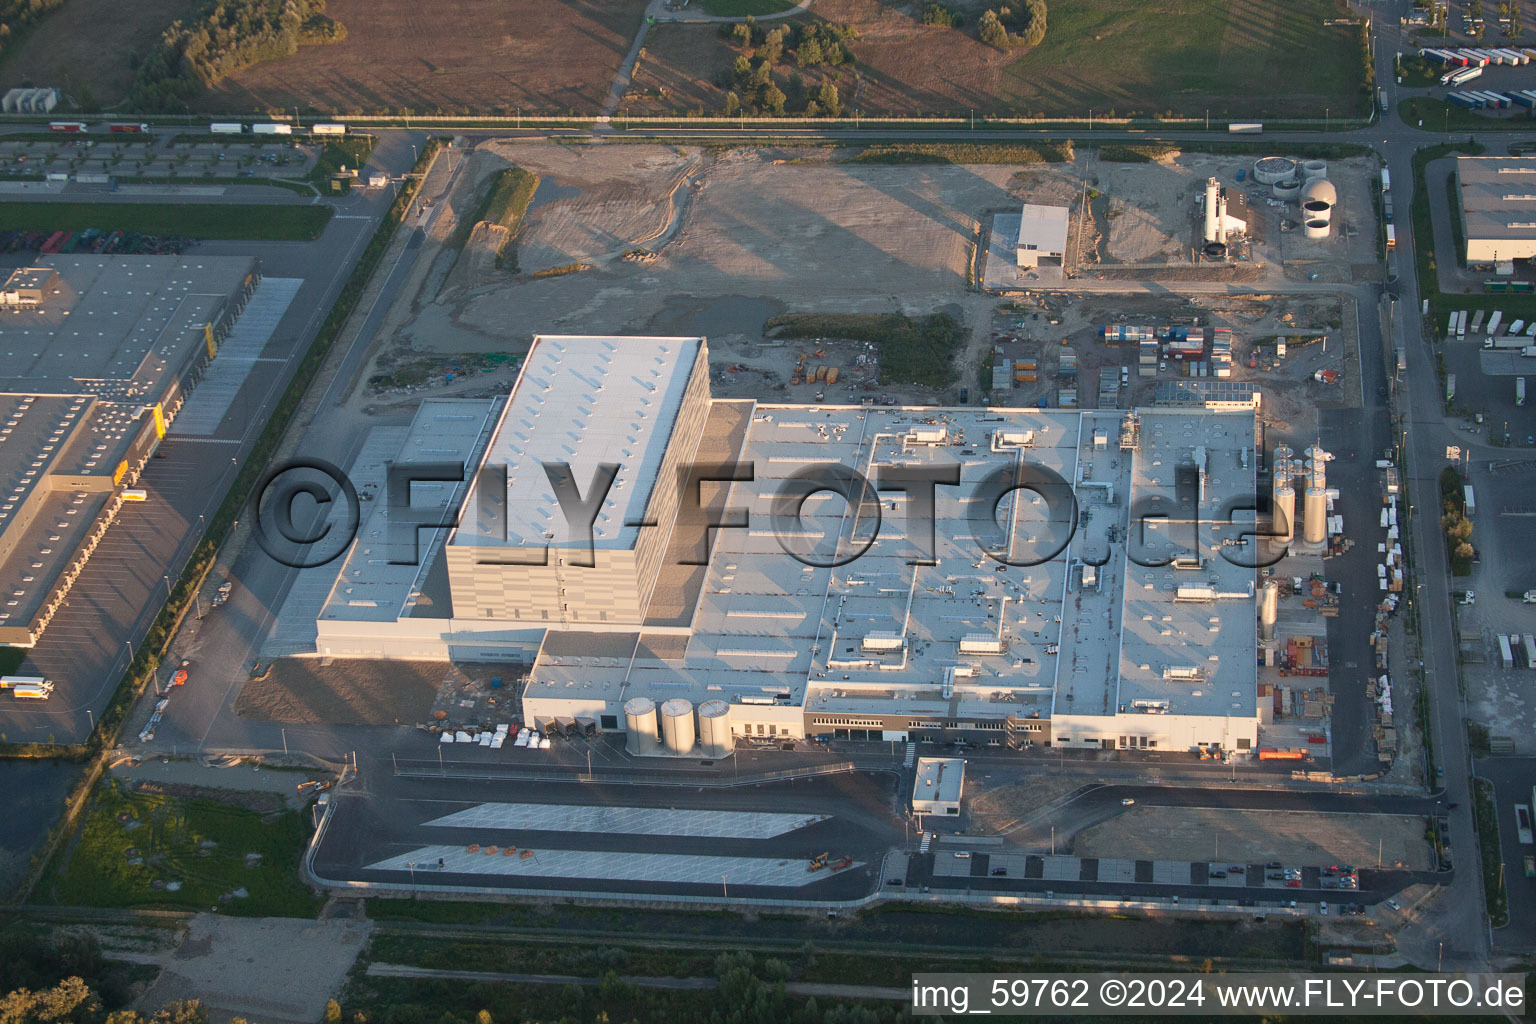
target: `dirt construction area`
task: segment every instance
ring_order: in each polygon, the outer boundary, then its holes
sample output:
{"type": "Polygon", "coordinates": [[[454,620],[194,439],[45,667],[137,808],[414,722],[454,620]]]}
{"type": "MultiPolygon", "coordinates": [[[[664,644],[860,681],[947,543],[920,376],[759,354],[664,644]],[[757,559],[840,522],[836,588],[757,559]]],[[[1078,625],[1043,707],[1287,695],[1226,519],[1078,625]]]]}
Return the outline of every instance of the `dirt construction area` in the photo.
{"type": "Polygon", "coordinates": [[[1412,870],[1432,870],[1430,850],[1424,838],[1425,824],[1422,818],[1402,816],[1162,807],[1138,807],[1074,836],[1070,852],[1079,857],[1107,857],[1141,859],[1204,858],[1242,863],[1280,862],[1303,865],[1350,864],[1362,867],[1376,867],[1379,843],[1382,867],[1412,870]]]}
{"type": "Polygon", "coordinates": [[[283,658],[270,663],[243,685],[234,709],[242,718],[287,724],[336,724],[389,725],[401,722],[424,721],[451,667],[443,662],[388,661],[384,662],[351,659],[283,658]]]}

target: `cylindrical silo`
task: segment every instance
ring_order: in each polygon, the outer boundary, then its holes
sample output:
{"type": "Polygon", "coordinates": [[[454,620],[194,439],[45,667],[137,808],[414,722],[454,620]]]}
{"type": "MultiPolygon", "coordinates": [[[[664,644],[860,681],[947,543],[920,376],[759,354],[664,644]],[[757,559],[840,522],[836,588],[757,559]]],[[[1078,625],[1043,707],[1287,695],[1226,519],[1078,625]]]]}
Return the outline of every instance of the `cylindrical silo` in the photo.
{"type": "Polygon", "coordinates": [[[698,711],[698,724],[699,740],[704,757],[719,758],[729,755],[734,745],[730,730],[729,717],[729,705],[723,700],[713,699],[700,704],[698,711]]]}
{"type": "Polygon", "coordinates": [[[1273,531],[1276,535],[1275,542],[1288,545],[1294,537],[1295,502],[1295,491],[1288,479],[1283,481],[1278,479],[1273,494],[1273,531]]]}
{"type": "Polygon", "coordinates": [[[1309,486],[1305,492],[1304,535],[1307,543],[1320,544],[1326,540],[1326,528],[1327,502],[1325,489],[1309,486]]]}
{"type": "Polygon", "coordinates": [[[635,697],[625,703],[626,737],[626,750],[633,755],[644,755],[654,753],[660,745],[660,741],[655,703],[651,699],[644,697],[635,697]]]}
{"type": "Polygon", "coordinates": [[[1224,241],[1221,230],[1221,222],[1218,210],[1219,188],[1218,180],[1214,177],[1209,177],[1206,184],[1204,200],[1204,218],[1203,241],[1207,243],[1218,243],[1224,241]]]}
{"type": "Polygon", "coordinates": [[[1320,160],[1305,160],[1300,165],[1300,177],[1304,183],[1315,179],[1326,178],[1327,174],[1327,162],[1320,160]]]}
{"type": "Polygon", "coordinates": [[[1298,180],[1292,179],[1276,182],[1271,185],[1272,194],[1275,198],[1284,200],[1295,198],[1300,194],[1301,186],[1298,180]]]}
{"type": "Polygon", "coordinates": [[[1265,585],[1261,593],[1260,614],[1260,635],[1263,640],[1274,640],[1277,615],[1279,588],[1276,581],[1270,580],[1265,585]]]}
{"type": "Polygon", "coordinates": [[[1312,217],[1304,221],[1304,238],[1311,240],[1320,240],[1328,238],[1330,233],[1330,220],[1312,217]]]}
{"type": "Polygon", "coordinates": [[[694,713],[692,704],[687,699],[673,698],[664,702],[661,707],[661,728],[663,741],[667,751],[676,754],[688,754],[693,748],[695,740],[694,713]]]}

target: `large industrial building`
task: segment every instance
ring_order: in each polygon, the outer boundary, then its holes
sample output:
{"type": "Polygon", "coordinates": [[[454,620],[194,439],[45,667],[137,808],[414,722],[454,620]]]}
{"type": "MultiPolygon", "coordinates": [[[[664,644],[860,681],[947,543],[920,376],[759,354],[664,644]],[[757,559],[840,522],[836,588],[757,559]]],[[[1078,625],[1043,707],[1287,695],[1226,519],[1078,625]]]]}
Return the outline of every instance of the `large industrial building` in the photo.
{"type": "Polygon", "coordinates": [[[0,289],[0,565],[0,644],[34,646],[107,528],[195,382],[240,313],[260,274],[254,259],[227,257],[199,258],[84,256],[47,258],[42,265],[15,270],[0,289]]]}
{"type": "Polygon", "coordinates": [[[1253,409],[1191,407],[1118,411],[776,405],[710,398],[703,338],[538,337],[505,402],[439,400],[425,405],[395,458],[464,458],[477,468],[471,484],[443,484],[443,505],[467,491],[456,527],[422,532],[420,565],[402,569],[377,507],[344,563],[317,626],[318,655],[513,661],[531,665],[522,708],[530,723],[587,720],[603,730],[629,730],[641,748],[675,752],[820,737],[1034,743],[1102,749],[1253,749],[1258,741],[1255,568],[1246,567],[1257,463],[1253,409]],[[925,475],[950,482],[933,485],[933,515],[926,513],[925,475]],[[592,520],[590,540],[570,523],[592,520]]]}
{"type": "Polygon", "coordinates": [[[1536,157],[1473,157],[1463,156],[1456,159],[1458,207],[1465,247],[1464,258],[1468,265],[1489,267],[1503,262],[1536,257],[1536,157]]]}

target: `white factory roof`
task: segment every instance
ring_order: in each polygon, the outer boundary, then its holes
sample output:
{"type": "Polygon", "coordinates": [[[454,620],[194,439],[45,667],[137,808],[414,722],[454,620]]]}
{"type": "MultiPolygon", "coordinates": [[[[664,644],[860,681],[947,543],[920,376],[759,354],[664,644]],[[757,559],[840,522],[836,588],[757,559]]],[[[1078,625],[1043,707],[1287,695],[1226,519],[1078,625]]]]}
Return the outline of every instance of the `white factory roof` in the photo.
{"type": "MultiPolygon", "coordinates": [[[[532,546],[547,540],[557,548],[571,542],[561,508],[544,469],[544,463],[567,462],[581,496],[588,496],[595,470],[602,464],[618,465],[618,474],[593,526],[596,547],[632,549],[693,369],[704,343],[701,338],[662,337],[536,336],[487,451],[487,465],[506,465],[506,538],[488,520],[467,514],[449,543],[470,546],[532,546]]],[[[484,498],[476,492],[465,508],[479,508],[484,498]]]]}
{"type": "MultiPolygon", "coordinates": [[[[382,427],[371,430],[348,475],[361,496],[361,523],[319,618],[367,621],[391,621],[414,614],[446,617],[444,608],[417,608],[426,578],[447,531],[422,529],[407,535],[397,529],[392,537],[386,512],[388,501],[386,473],[387,463],[457,462],[473,468],[495,421],[500,399],[424,399],[409,427],[382,427]]],[[[470,482],[416,482],[412,487],[412,505],[429,508],[444,500],[449,509],[458,507],[470,482]]]]}
{"type": "MultiPolygon", "coordinates": [[[[1201,518],[1222,519],[1221,502],[1253,490],[1253,470],[1236,471],[1245,446],[1252,467],[1253,414],[1174,410],[1142,411],[1138,451],[1120,449],[1123,412],[757,405],[741,458],[755,468],[755,481],[732,484],[728,506],[749,509],[749,528],[718,530],[691,634],[618,640],[611,649],[551,633],[530,680],[528,697],[733,699],[778,694],[814,715],[892,714],[943,718],[1115,714],[1121,705],[1150,693],[1177,699],[1178,714],[1226,714],[1233,698],[1210,687],[1164,684],[1161,667],[1199,646],[1202,665],[1229,691],[1247,676],[1247,718],[1256,714],[1253,599],[1173,605],[1171,591],[1142,592],[1141,569],[1125,560],[1131,508],[1141,498],[1173,492],[1173,473],[1205,444],[1210,471],[1201,518]],[[879,525],[871,540],[876,501],[867,499],[854,517],[842,497],[823,493],[806,501],[800,529],[783,530],[823,557],[801,560],[785,552],[774,526],[772,499],[785,478],[812,463],[831,462],[857,469],[872,481],[884,470],[959,465],[961,484],[936,490],[933,564],[919,564],[926,543],[909,532],[908,502],[901,490],[879,492],[879,525]],[[986,525],[991,504],[977,499],[982,481],[998,471],[1010,478],[1022,465],[1050,471],[1066,482],[1061,503],[1025,491],[1002,501],[992,528],[986,525]],[[1005,565],[981,553],[980,540],[995,548],[1009,543],[1016,564],[1035,551],[1040,564],[1005,565]],[[1082,593],[1080,560],[1100,562],[1098,590],[1082,593]],[[1123,652],[1119,621],[1130,614],[1137,619],[1123,652]],[[1079,528],[1068,547],[1075,490],[1079,528]],[[841,565],[825,565],[835,536],[841,565]],[[1128,579],[1139,589],[1123,609],[1128,579]]],[[[1256,573],[1223,564],[1192,575],[1224,592],[1246,589],[1256,573]]]]}
{"type": "Polygon", "coordinates": [[[1018,247],[1035,249],[1044,253],[1060,255],[1065,252],[1070,215],[1070,208],[1033,204],[1023,204],[1018,247]]]}
{"type": "Polygon", "coordinates": [[[961,758],[934,758],[924,757],[917,760],[913,794],[914,803],[943,803],[958,804],[962,796],[966,761],[961,758]]]}
{"type": "MultiPolygon", "coordinates": [[[[1475,157],[1461,156],[1455,161],[1468,242],[1482,239],[1536,241],[1536,156],[1516,157],[1475,157]]],[[[1511,257],[1525,254],[1511,251],[1511,257]]]]}

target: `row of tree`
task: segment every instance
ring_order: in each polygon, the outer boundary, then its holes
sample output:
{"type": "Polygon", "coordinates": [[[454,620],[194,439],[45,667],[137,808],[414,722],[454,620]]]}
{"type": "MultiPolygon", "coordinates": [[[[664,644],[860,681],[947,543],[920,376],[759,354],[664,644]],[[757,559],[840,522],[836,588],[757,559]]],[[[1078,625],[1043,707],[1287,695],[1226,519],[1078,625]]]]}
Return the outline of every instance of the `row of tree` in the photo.
{"type": "Polygon", "coordinates": [[[345,38],[345,27],[326,16],[324,0],[220,0],[191,22],[176,21],[164,32],[154,52],[138,66],[130,100],[137,109],[150,112],[179,111],[213,84],[252,64],[291,55],[302,45],[332,43],[345,38]]]}

